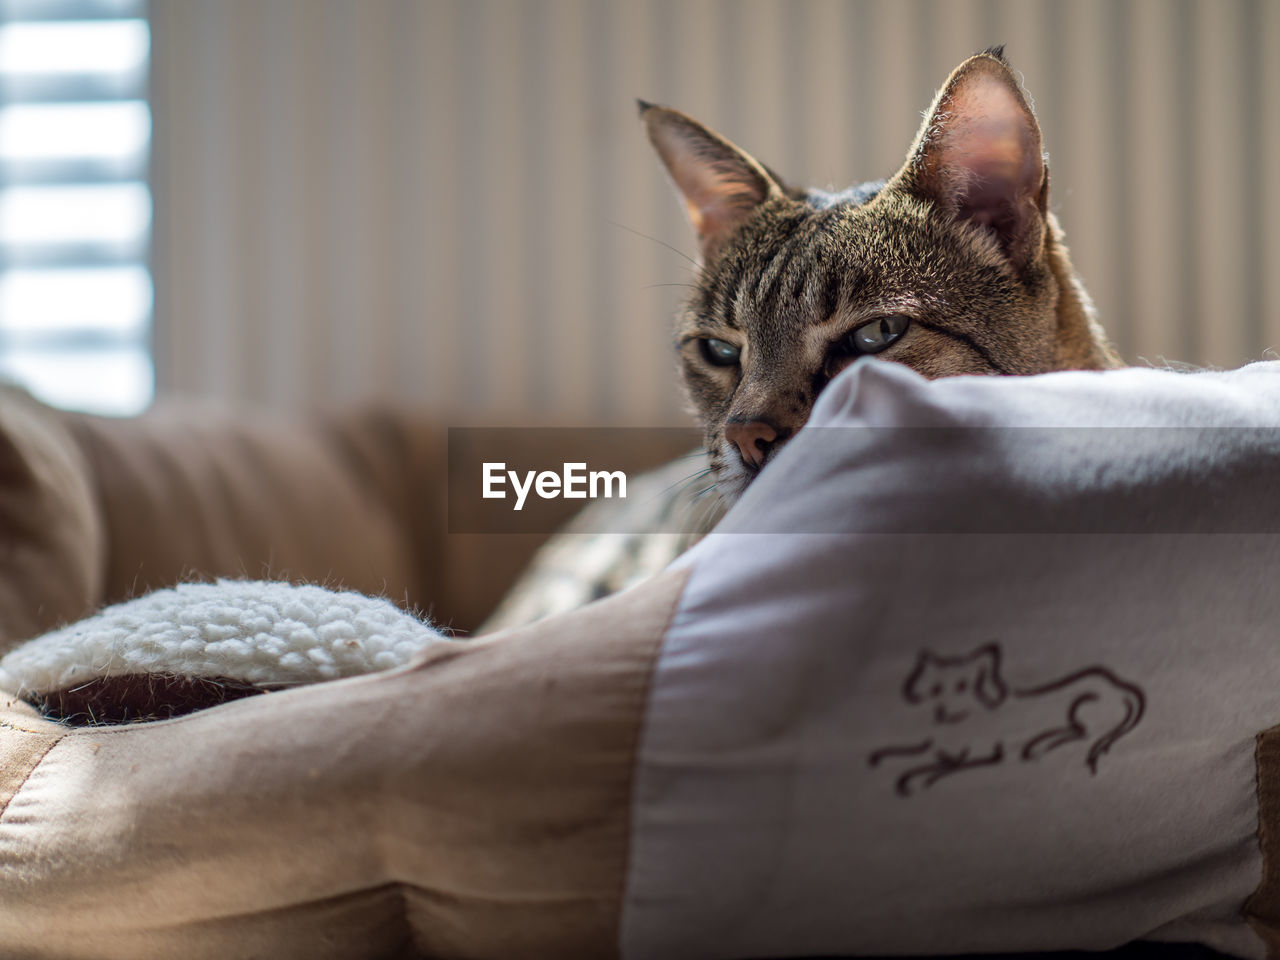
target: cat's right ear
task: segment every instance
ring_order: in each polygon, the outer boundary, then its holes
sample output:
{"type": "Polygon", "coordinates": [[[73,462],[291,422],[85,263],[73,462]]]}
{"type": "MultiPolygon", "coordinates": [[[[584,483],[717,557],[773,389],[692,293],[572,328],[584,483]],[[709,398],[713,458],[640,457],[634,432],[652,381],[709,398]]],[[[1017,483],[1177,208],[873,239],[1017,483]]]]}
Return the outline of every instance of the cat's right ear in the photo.
{"type": "Polygon", "coordinates": [[[975,665],[977,671],[974,686],[974,695],[988,708],[998,707],[1008,695],[1008,689],[1001,674],[1001,652],[998,643],[989,643],[979,648],[965,658],[967,662],[975,665]]]}
{"type": "Polygon", "coordinates": [[[639,111],[650,139],[685,201],[690,219],[698,235],[704,262],[709,262],[723,249],[723,245],[761,203],[787,192],[785,187],[759,162],[724,138],[676,110],[638,100],[639,111]]]}
{"type": "Polygon", "coordinates": [[[894,183],[935,202],[946,214],[988,230],[1013,266],[1020,272],[1041,254],[1046,230],[1048,181],[1039,126],[1020,84],[1004,58],[1002,48],[995,48],[964,61],[953,73],[935,99],[904,166],[894,183]]]}

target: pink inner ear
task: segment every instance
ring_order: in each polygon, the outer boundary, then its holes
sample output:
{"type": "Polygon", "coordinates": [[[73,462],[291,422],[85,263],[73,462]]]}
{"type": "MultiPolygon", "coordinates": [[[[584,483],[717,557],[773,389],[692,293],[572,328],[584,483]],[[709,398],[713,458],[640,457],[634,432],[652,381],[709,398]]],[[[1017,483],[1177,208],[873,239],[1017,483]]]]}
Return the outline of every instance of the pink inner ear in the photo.
{"type": "Polygon", "coordinates": [[[690,217],[700,235],[712,234],[728,229],[744,218],[757,205],[765,198],[758,185],[744,179],[740,171],[725,171],[713,166],[701,170],[697,188],[687,194],[690,217]]]}
{"type": "Polygon", "coordinates": [[[951,199],[977,222],[990,225],[1007,205],[1037,195],[1043,179],[1043,164],[1033,122],[1011,90],[1000,79],[979,73],[952,94],[944,122],[938,159],[951,185],[951,199]]]}
{"type": "Polygon", "coordinates": [[[659,150],[686,204],[690,221],[707,248],[718,237],[731,231],[759,204],[767,198],[768,185],[742,158],[727,154],[727,149],[717,145],[709,145],[687,130],[667,128],[659,137],[659,150]]]}

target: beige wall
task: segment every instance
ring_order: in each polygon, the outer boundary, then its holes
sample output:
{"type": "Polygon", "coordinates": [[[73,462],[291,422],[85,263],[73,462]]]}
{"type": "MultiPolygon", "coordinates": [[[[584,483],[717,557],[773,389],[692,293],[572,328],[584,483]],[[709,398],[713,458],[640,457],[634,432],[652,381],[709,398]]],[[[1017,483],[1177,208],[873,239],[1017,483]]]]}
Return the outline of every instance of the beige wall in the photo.
{"type": "Polygon", "coordinates": [[[466,419],[683,422],[666,342],[667,319],[689,275],[689,264],[662,244],[693,252],[687,225],[634,119],[634,96],[674,104],[719,129],[794,181],[839,186],[895,170],[936,84],[968,53],[1002,41],[1036,101],[1051,159],[1053,198],[1081,272],[1126,358],[1236,365],[1280,346],[1280,250],[1270,225],[1280,221],[1280,194],[1268,158],[1280,156],[1280,3],[1257,0],[945,0],[715,0],[600,0],[150,0],[154,23],[157,345],[160,390],[292,406],[375,395],[409,399],[466,419]]]}

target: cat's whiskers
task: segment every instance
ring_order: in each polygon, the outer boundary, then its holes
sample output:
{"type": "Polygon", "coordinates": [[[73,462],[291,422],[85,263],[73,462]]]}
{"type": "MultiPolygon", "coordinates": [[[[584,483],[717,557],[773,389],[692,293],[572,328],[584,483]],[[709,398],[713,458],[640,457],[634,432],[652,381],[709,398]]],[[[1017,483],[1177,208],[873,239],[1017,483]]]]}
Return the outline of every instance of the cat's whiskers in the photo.
{"type": "Polygon", "coordinates": [[[606,222],[613,226],[627,231],[635,235],[652,241],[681,256],[696,268],[699,267],[698,261],[693,257],[669,243],[625,225],[619,222],[606,218],[606,222]]]}
{"type": "MultiPolygon", "coordinates": [[[[705,495],[709,490],[713,490],[720,482],[718,476],[708,484],[699,488],[688,495],[688,502],[691,504],[695,503],[705,495]]],[[[690,478],[690,485],[695,481],[703,478],[690,478]]],[[[711,471],[709,468],[701,477],[706,477],[711,471]]]]}
{"type": "Polygon", "coordinates": [[[694,494],[690,501],[690,507],[698,512],[692,517],[694,530],[706,530],[711,526],[713,520],[718,521],[720,515],[728,505],[725,497],[717,490],[719,481],[694,494]],[[708,499],[703,499],[710,491],[716,491],[718,496],[708,499]]]}
{"type": "Polygon", "coordinates": [[[721,481],[717,480],[712,483],[694,492],[691,496],[691,502],[695,502],[704,496],[708,493],[717,489],[721,481]]]}
{"type": "Polygon", "coordinates": [[[712,472],[713,468],[709,466],[701,470],[695,472],[672,483],[659,494],[658,497],[663,497],[673,489],[691,484],[706,476],[712,472]]]}

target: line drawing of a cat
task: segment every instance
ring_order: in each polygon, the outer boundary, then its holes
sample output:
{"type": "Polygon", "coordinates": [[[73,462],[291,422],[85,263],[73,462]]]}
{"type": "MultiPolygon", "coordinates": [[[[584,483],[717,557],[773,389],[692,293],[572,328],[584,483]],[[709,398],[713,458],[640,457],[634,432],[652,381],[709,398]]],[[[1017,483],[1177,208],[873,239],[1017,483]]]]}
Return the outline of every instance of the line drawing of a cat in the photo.
{"type": "Polygon", "coordinates": [[[1087,745],[1083,765],[1095,776],[1100,760],[1114,744],[1138,726],[1147,708],[1144,690],[1105,667],[1094,664],[1050,681],[1023,687],[1011,687],[1004,678],[1001,646],[993,641],[963,656],[944,656],[922,650],[900,691],[905,702],[929,714],[934,733],[922,741],[886,746],[871,753],[867,764],[876,768],[891,760],[913,761],[895,780],[895,790],[902,797],[930,787],[947,776],[1007,762],[1035,762],[1054,751],[1074,744],[1087,745]]]}

